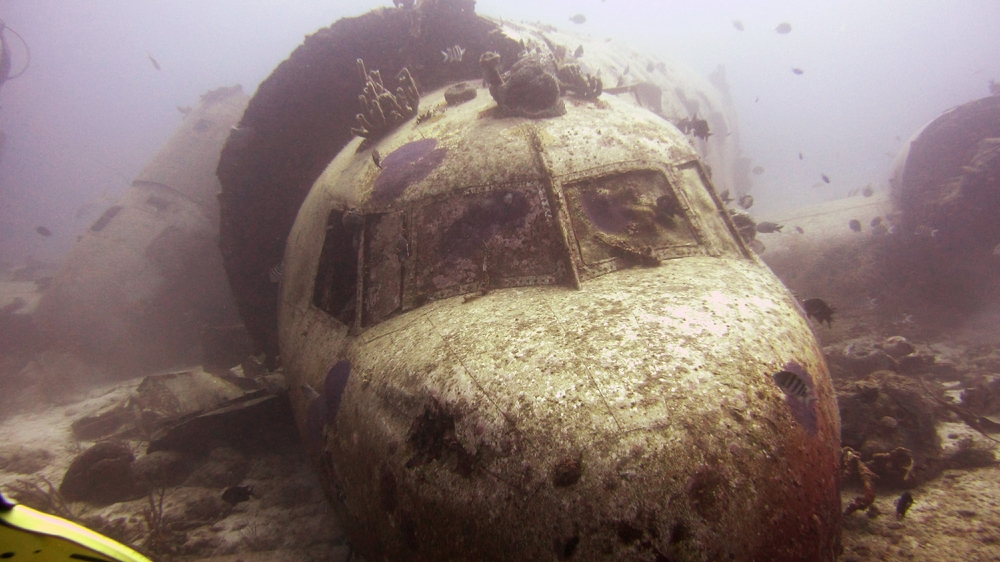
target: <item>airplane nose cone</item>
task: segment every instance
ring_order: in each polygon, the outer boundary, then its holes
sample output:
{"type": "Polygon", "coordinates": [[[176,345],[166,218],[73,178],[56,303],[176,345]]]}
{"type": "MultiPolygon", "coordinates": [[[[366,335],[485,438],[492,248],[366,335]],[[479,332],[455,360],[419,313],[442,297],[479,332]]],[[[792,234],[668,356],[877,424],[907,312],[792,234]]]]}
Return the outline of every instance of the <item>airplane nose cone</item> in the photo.
{"type": "Polygon", "coordinates": [[[692,258],[653,270],[636,269],[592,280],[580,291],[557,288],[512,289],[465,301],[461,297],[429,305],[421,318],[378,326],[362,334],[343,393],[335,397],[339,414],[320,439],[326,471],[358,548],[397,560],[834,560],[840,508],[837,486],[839,420],[826,368],[800,313],[766,272],[735,262],[692,258]],[[758,287],[752,294],[731,290],[733,285],[758,287]]]}

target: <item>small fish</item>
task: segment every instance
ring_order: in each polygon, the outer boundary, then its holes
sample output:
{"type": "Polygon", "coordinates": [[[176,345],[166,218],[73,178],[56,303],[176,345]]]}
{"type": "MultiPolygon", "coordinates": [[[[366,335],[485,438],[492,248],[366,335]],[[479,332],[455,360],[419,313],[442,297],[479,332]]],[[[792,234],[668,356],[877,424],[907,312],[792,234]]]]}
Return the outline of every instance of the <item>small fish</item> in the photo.
{"type": "Polygon", "coordinates": [[[764,221],[757,224],[755,228],[758,233],[773,233],[778,232],[780,233],[783,226],[776,223],[767,221],[764,221]]]}
{"type": "Polygon", "coordinates": [[[373,163],[378,169],[382,169],[381,162],[381,156],[377,149],[373,149],[372,154],[373,163]]]}
{"type": "Polygon", "coordinates": [[[849,221],[849,227],[852,231],[857,232],[861,232],[862,230],[862,226],[859,220],[855,219],[853,219],[849,221]]]}
{"type": "Polygon", "coordinates": [[[755,238],[749,241],[750,247],[755,253],[759,255],[764,253],[767,247],[760,241],[755,238]]]}
{"type": "Polygon", "coordinates": [[[249,501],[254,494],[252,486],[233,486],[226,489],[220,498],[233,505],[243,502],[249,501]]]}
{"type": "Polygon", "coordinates": [[[630,64],[627,64],[626,67],[622,73],[622,76],[628,75],[630,71],[630,64]]]}
{"type": "Polygon", "coordinates": [[[568,19],[572,22],[576,24],[582,24],[586,22],[587,20],[586,16],[582,14],[577,14],[568,19]]]}
{"type": "Polygon", "coordinates": [[[882,217],[878,216],[871,220],[870,227],[875,228],[881,225],[882,221],[882,217]]]}
{"type": "Polygon", "coordinates": [[[739,206],[745,210],[747,210],[752,207],[754,201],[751,195],[747,194],[742,196],[738,201],[739,206]]]}
{"type": "Polygon", "coordinates": [[[861,190],[861,194],[865,197],[871,197],[874,193],[874,191],[870,184],[861,190]]]}
{"type": "Polygon", "coordinates": [[[799,68],[794,67],[791,69],[794,74],[799,75],[805,74],[803,70],[799,68]]]}
{"type": "Polygon", "coordinates": [[[278,283],[281,281],[283,274],[283,264],[279,262],[269,270],[268,275],[269,281],[272,283],[278,283]]]}
{"type": "Polygon", "coordinates": [[[821,178],[824,183],[829,184],[830,182],[830,180],[828,176],[824,174],[821,174],[821,178]]]}
{"type": "Polygon", "coordinates": [[[774,31],[780,34],[786,34],[791,33],[792,27],[788,22],[783,22],[775,27],[774,31]]]}
{"type": "Polygon", "coordinates": [[[755,98],[755,103],[758,103],[759,101],[759,96],[755,98]]]}
{"type": "Polygon", "coordinates": [[[719,196],[722,201],[724,205],[727,205],[734,200],[732,198],[730,195],[730,191],[727,189],[720,193],[719,196]]]}
{"type": "Polygon", "coordinates": [[[752,169],[752,173],[755,175],[760,175],[764,173],[765,169],[761,166],[757,166],[752,169]]]}
{"type": "Polygon", "coordinates": [[[798,226],[794,226],[795,230],[800,234],[804,234],[804,230],[800,227],[798,226]]]}
{"type": "Polygon", "coordinates": [[[801,152],[798,153],[799,160],[803,160],[803,153],[801,152]]]}
{"type": "Polygon", "coordinates": [[[912,494],[908,491],[906,491],[898,498],[895,504],[896,506],[896,514],[898,520],[904,518],[907,512],[912,505],[914,500],[912,494]]]}
{"type": "Polygon", "coordinates": [[[189,106],[182,107],[180,106],[176,106],[176,109],[181,113],[186,116],[191,113],[193,107],[189,106]]]}
{"type": "Polygon", "coordinates": [[[443,56],[443,63],[454,63],[461,62],[464,54],[465,50],[456,44],[455,46],[440,52],[443,56]]]}
{"type": "Polygon", "coordinates": [[[711,134],[708,121],[704,119],[696,119],[696,118],[691,121],[691,132],[694,137],[702,139],[703,141],[707,141],[711,134]]]}
{"type": "Polygon", "coordinates": [[[804,400],[809,400],[811,397],[811,393],[807,383],[798,375],[790,371],[784,370],[772,375],[775,382],[783,392],[789,395],[804,400]]]}
{"type": "Polygon", "coordinates": [[[744,24],[739,20],[733,20],[732,24],[735,29],[741,32],[745,30],[744,24]]]}
{"type": "Polygon", "coordinates": [[[578,47],[574,52],[574,58],[581,58],[584,54],[584,49],[582,45],[582,44],[578,46],[578,47]]]}
{"type": "Polygon", "coordinates": [[[157,60],[149,53],[147,51],[147,55],[155,70],[160,71],[161,67],[157,60]]]}
{"type": "Polygon", "coordinates": [[[647,63],[646,70],[648,72],[652,72],[655,70],[655,66],[653,62],[651,62],[651,61],[647,63]]]}
{"type": "Polygon", "coordinates": [[[808,317],[814,318],[821,324],[826,322],[828,327],[832,327],[832,319],[833,313],[837,311],[820,298],[811,298],[803,301],[802,303],[808,317]]]}
{"type": "Polygon", "coordinates": [[[47,237],[51,236],[53,234],[51,230],[44,226],[38,226],[35,230],[38,234],[42,236],[47,237]]]}

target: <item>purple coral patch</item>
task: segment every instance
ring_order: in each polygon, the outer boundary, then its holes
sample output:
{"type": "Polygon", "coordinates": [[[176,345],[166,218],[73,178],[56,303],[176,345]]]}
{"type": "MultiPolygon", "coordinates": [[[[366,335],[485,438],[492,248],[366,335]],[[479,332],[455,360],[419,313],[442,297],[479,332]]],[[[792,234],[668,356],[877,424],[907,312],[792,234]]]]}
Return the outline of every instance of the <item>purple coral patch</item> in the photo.
{"type": "Polygon", "coordinates": [[[437,139],[422,139],[403,145],[381,160],[382,171],[375,181],[373,189],[372,199],[377,202],[388,202],[397,198],[411,185],[419,182],[425,178],[438,166],[442,163],[447,153],[447,148],[436,148],[437,139]]]}
{"type": "Polygon", "coordinates": [[[786,393],[785,399],[790,409],[793,416],[806,430],[811,435],[815,435],[817,431],[816,397],[814,381],[812,377],[806,370],[806,369],[796,362],[792,361],[784,364],[784,370],[793,373],[801,379],[808,389],[808,397],[804,399],[786,393]]]}

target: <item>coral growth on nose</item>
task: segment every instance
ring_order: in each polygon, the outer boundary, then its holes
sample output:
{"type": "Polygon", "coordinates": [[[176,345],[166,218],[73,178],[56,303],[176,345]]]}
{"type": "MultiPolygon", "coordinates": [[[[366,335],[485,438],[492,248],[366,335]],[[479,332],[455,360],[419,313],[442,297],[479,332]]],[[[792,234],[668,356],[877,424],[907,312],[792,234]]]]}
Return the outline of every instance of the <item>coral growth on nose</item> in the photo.
{"type": "Polygon", "coordinates": [[[363,59],[357,59],[358,68],[365,80],[365,87],[359,99],[363,112],[356,115],[359,127],[351,128],[351,132],[367,139],[379,138],[400,124],[416,115],[419,103],[419,95],[414,81],[408,70],[404,67],[397,76],[397,87],[394,94],[383,85],[379,70],[367,71],[363,59]]]}

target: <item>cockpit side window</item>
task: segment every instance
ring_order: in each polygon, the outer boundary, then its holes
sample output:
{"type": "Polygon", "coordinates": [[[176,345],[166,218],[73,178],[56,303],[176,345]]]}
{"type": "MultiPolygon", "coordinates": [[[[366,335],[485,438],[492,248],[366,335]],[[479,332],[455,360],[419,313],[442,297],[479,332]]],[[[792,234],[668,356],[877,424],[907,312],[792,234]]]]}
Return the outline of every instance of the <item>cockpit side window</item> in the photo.
{"type": "Polygon", "coordinates": [[[639,264],[655,264],[661,260],[704,253],[698,233],[691,221],[691,213],[686,199],[681,192],[674,190],[664,174],[660,170],[640,169],[590,177],[564,184],[563,188],[569,209],[570,219],[584,268],[583,277],[588,277],[639,264]]]}
{"type": "Polygon", "coordinates": [[[362,326],[368,326],[377,323],[400,309],[402,301],[402,294],[404,265],[410,253],[409,244],[404,227],[404,212],[396,212],[370,214],[365,217],[362,290],[363,295],[362,326]]]}
{"type": "Polygon", "coordinates": [[[325,236],[313,293],[313,304],[347,326],[353,325],[356,312],[358,257],[357,245],[360,237],[360,215],[335,209],[330,212],[327,223],[325,236]]]}

